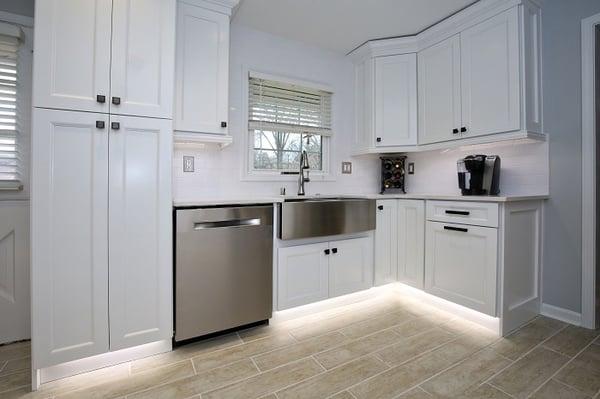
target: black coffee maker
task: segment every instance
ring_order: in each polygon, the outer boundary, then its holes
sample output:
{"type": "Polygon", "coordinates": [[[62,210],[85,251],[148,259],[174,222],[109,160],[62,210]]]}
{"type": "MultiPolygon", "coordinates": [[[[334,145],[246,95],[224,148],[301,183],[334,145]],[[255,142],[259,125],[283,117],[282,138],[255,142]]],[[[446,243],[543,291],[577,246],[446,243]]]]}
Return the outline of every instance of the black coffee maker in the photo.
{"type": "Polygon", "coordinates": [[[462,195],[498,195],[500,191],[499,187],[500,173],[500,157],[495,155],[470,155],[457,161],[458,181],[462,195]]]}

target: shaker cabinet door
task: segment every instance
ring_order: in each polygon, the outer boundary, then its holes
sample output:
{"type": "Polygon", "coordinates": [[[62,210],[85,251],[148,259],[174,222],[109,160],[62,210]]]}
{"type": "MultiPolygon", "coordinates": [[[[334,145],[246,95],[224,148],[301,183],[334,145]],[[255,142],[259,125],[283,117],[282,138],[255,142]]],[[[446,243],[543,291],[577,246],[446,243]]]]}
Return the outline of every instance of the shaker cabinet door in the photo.
{"type": "Polygon", "coordinates": [[[31,241],[32,315],[33,323],[32,336],[33,368],[38,369],[107,352],[109,347],[108,322],[108,228],[107,224],[108,206],[107,198],[108,184],[108,116],[103,114],[36,109],[33,113],[32,191],[31,206],[31,241]]]}
{"type": "Polygon", "coordinates": [[[398,268],[398,281],[402,282],[421,289],[423,288],[424,280],[424,262],[425,240],[425,201],[421,200],[398,200],[398,215],[397,219],[398,238],[397,253],[398,258],[397,262],[398,268]]]}
{"type": "Polygon", "coordinates": [[[108,113],[109,109],[111,25],[112,0],[45,0],[36,2],[35,31],[35,52],[34,63],[33,106],[37,107],[108,113]]]}
{"type": "Polygon", "coordinates": [[[173,326],[172,321],[172,220],[171,193],[171,162],[172,144],[171,121],[145,118],[114,116],[111,117],[110,132],[109,228],[110,324],[111,351],[171,338],[173,326]]]}
{"type": "Polygon", "coordinates": [[[397,208],[398,200],[378,200],[376,214],[375,250],[374,281],[375,285],[381,285],[393,282],[397,280],[398,242],[397,208]]]}
{"type": "Polygon", "coordinates": [[[364,237],[330,242],[329,269],[329,296],[332,297],[346,294],[370,288],[373,283],[373,243],[371,237],[364,237]]]}

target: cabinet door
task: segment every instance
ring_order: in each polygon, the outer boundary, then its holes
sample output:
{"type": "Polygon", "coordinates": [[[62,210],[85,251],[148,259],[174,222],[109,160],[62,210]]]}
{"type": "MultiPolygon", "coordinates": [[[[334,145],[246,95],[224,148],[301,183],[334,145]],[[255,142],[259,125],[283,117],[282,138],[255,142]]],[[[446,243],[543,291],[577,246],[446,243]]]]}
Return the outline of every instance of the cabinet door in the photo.
{"type": "Polygon", "coordinates": [[[109,346],[108,323],[108,228],[107,223],[108,205],[107,201],[108,181],[108,116],[103,114],[35,109],[33,113],[32,150],[32,181],[31,222],[32,318],[33,368],[37,369],[106,352],[109,346]],[[104,123],[105,128],[96,128],[97,121],[104,123]]]}
{"type": "Polygon", "coordinates": [[[114,0],[113,11],[110,112],[114,114],[154,117],[172,119],[175,34],[175,0],[114,0]]]}
{"type": "Polygon", "coordinates": [[[375,285],[383,285],[397,280],[398,250],[398,241],[397,208],[398,200],[378,200],[377,205],[375,241],[375,254],[374,281],[375,285]]]}
{"type": "Polygon", "coordinates": [[[328,249],[328,243],[319,243],[317,244],[305,245],[283,248],[278,249],[278,309],[281,310],[318,301],[328,298],[329,294],[328,271],[328,255],[324,252],[328,249]]]}
{"type": "Polygon", "coordinates": [[[466,128],[465,137],[476,136],[516,130],[520,128],[519,38],[518,21],[518,11],[515,7],[462,32],[461,33],[461,49],[462,127],[466,128]]]}
{"type": "Polygon", "coordinates": [[[375,104],[374,108],[376,145],[381,146],[415,145],[417,141],[417,97],[416,54],[405,54],[395,56],[379,57],[375,59],[375,104]]]}
{"type": "Polygon", "coordinates": [[[493,228],[433,222],[428,221],[426,227],[425,289],[432,294],[492,316],[496,316],[496,281],[497,259],[497,229],[493,228]]]}
{"type": "Polygon", "coordinates": [[[425,221],[425,205],[424,201],[418,200],[398,200],[398,216],[397,220],[398,236],[398,280],[402,282],[418,288],[423,288],[424,280],[425,221]]]}
{"type": "Polygon", "coordinates": [[[370,288],[373,284],[373,246],[371,237],[365,237],[353,239],[330,242],[329,273],[329,296],[332,297],[346,294],[370,288]]]}
{"type": "Polygon", "coordinates": [[[110,145],[109,216],[110,306],[110,327],[111,351],[168,338],[172,335],[172,254],[171,162],[172,144],[171,121],[146,118],[111,116],[110,145]]]}
{"type": "Polygon", "coordinates": [[[460,43],[459,34],[423,50],[418,55],[419,113],[419,144],[425,144],[451,140],[457,137],[460,131],[461,123],[460,64],[460,43]]]}
{"type": "Polygon", "coordinates": [[[87,1],[67,0],[45,0],[36,2],[35,31],[34,81],[33,106],[38,107],[99,112],[108,112],[109,108],[111,21],[112,0],[91,0],[87,1]],[[96,96],[105,96],[103,101],[96,96]]]}
{"type": "Polygon", "coordinates": [[[179,2],[177,12],[177,34],[176,57],[175,90],[175,111],[174,130],[219,134],[227,134],[227,127],[221,124],[228,121],[229,39],[229,16],[181,2],[179,2]]]}

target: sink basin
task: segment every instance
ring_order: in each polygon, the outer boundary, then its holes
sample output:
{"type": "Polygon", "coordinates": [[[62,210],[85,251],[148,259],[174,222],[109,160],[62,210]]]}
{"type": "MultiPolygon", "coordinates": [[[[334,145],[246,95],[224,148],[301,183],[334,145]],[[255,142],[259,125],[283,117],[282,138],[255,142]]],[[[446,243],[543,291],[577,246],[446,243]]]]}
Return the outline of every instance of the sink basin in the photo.
{"type": "Polygon", "coordinates": [[[278,237],[283,240],[300,239],[362,232],[375,229],[375,200],[362,198],[340,197],[310,197],[308,198],[291,198],[278,205],[279,226],[278,231],[278,237]]]}

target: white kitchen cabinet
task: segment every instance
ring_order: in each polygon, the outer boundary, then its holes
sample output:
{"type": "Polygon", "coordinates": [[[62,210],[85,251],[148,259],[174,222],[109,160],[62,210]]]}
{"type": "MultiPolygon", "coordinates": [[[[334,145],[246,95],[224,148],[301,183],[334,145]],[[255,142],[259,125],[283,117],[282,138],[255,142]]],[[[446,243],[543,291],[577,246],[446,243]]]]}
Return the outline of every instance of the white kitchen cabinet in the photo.
{"type": "Polygon", "coordinates": [[[381,285],[393,282],[397,280],[398,261],[398,200],[393,199],[389,200],[377,200],[375,243],[375,252],[374,281],[375,285],[381,285]]]}
{"type": "Polygon", "coordinates": [[[170,338],[172,334],[172,226],[171,199],[171,156],[172,152],[171,121],[111,115],[111,122],[109,156],[110,154],[109,207],[108,219],[109,224],[110,348],[115,350],[170,338]]]}
{"type": "Polygon", "coordinates": [[[328,243],[313,244],[281,248],[278,251],[278,309],[281,310],[329,298],[329,259],[327,254],[329,247],[328,243]]]}
{"type": "Polygon", "coordinates": [[[514,7],[461,32],[460,37],[461,63],[461,93],[462,125],[464,136],[467,137],[519,130],[521,126],[520,81],[520,55],[518,9],[514,7]]]}
{"type": "Polygon", "coordinates": [[[424,280],[424,262],[425,240],[425,205],[423,200],[398,200],[397,217],[397,277],[398,281],[408,284],[417,288],[423,288],[424,280]]]}
{"type": "Polygon", "coordinates": [[[332,297],[346,294],[370,288],[373,283],[373,245],[371,236],[362,238],[350,239],[331,242],[329,246],[330,252],[328,257],[329,263],[329,296],[332,297]]]}
{"type": "Polygon", "coordinates": [[[375,58],[375,83],[374,114],[376,146],[392,146],[413,145],[417,144],[417,76],[416,53],[375,58]]]}
{"type": "Polygon", "coordinates": [[[112,34],[111,83],[111,97],[110,112],[114,114],[141,116],[172,119],[175,45],[175,23],[176,7],[175,0],[113,0],[112,34]]]}
{"type": "Polygon", "coordinates": [[[227,135],[228,107],[229,52],[229,16],[225,14],[180,1],[177,7],[177,24],[174,129],[178,131],[227,135]]]}
{"type": "Polygon", "coordinates": [[[32,309],[32,342],[33,368],[37,369],[106,352],[109,348],[108,319],[108,166],[109,159],[108,142],[108,115],[102,114],[35,109],[33,113],[32,150],[31,247],[32,309]]]}
{"type": "Polygon", "coordinates": [[[460,35],[455,35],[418,53],[418,84],[419,102],[418,117],[419,144],[427,144],[456,139],[460,131],[461,122],[460,51],[460,35]]]}
{"type": "Polygon", "coordinates": [[[426,232],[425,269],[425,289],[429,293],[492,316],[496,316],[496,283],[498,230],[495,228],[427,221],[426,232]]]}
{"type": "Polygon", "coordinates": [[[33,107],[99,112],[165,118],[172,118],[172,103],[175,36],[175,0],[100,0],[79,2],[68,0],[45,0],[36,2],[36,14],[33,107]]]}
{"type": "Polygon", "coordinates": [[[38,107],[99,112],[108,112],[110,95],[110,68],[112,0],[77,1],[67,0],[44,0],[35,2],[35,50],[34,63],[33,106],[38,107]]]}

